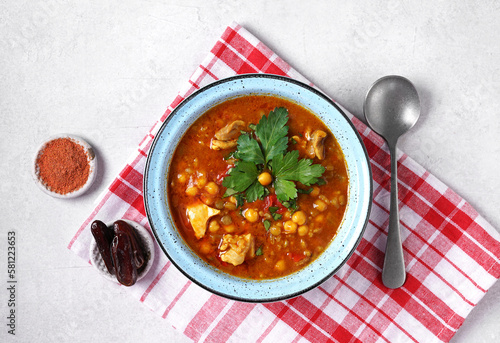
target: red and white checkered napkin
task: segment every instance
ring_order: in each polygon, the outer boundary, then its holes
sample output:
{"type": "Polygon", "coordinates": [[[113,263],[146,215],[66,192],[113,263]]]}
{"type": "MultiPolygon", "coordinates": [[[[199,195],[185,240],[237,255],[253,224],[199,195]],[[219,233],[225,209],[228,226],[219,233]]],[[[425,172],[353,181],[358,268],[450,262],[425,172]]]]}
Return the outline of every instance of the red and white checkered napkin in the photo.
{"type": "MultiPolygon", "coordinates": [[[[153,268],[147,276],[128,290],[132,295],[163,317],[171,325],[194,341],[279,342],[323,342],[327,341],[350,342],[448,342],[472,309],[500,276],[500,235],[464,200],[405,154],[399,152],[399,189],[401,226],[408,274],[406,284],[398,290],[387,289],[380,281],[389,216],[390,159],[382,139],[355,117],[346,112],[360,133],[370,156],[374,180],[374,199],[369,224],[360,245],[347,263],[334,276],[317,288],[291,300],[267,304],[254,304],[231,301],[212,294],[192,283],[171,264],[158,247],[153,268]]],[[[143,204],[142,185],[146,156],[156,131],[175,106],[195,90],[216,80],[238,74],[259,72],[283,75],[308,82],[272,51],[235,22],[226,30],[157,124],[145,138],[134,155],[104,194],[97,206],[70,242],[69,248],[85,260],[89,259],[88,248],[91,237],[89,226],[94,219],[109,221],[125,218],[136,221],[149,228],[143,204]]]]}

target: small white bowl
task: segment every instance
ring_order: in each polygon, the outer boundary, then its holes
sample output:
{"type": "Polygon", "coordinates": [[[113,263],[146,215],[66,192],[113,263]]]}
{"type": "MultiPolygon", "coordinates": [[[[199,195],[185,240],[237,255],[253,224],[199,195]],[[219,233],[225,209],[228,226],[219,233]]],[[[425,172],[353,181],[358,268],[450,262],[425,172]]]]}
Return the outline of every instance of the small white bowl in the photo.
{"type": "MultiPolygon", "coordinates": [[[[139,236],[147,257],[147,263],[145,268],[138,274],[136,282],[142,279],[148,273],[152,266],[155,256],[155,251],[154,242],[152,237],[147,230],[141,225],[136,222],[128,220],[123,220],[135,229],[139,236]]],[[[103,277],[111,281],[118,282],[115,275],[110,273],[109,272],[102,258],[94,238],[92,236],[89,251],[91,263],[103,277]]],[[[108,227],[112,227],[114,222],[109,223],[105,223],[108,227]]]]}
{"type": "Polygon", "coordinates": [[[85,193],[90,187],[94,181],[97,173],[97,160],[93,148],[84,140],[80,137],[67,134],[59,134],[54,136],[53,136],[40,145],[35,154],[32,170],[32,175],[35,182],[44,193],[56,198],[75,198],[85,193]],[[90,169],[88,178],[85,184],[80,188],[72,192],[61,194],[51,190],[41,181],[37,167],[37,160],[40,153],[47,145],[50,142],[60,138],[68,138],[83,147],[89,158],[89,163],[90,169]]]}

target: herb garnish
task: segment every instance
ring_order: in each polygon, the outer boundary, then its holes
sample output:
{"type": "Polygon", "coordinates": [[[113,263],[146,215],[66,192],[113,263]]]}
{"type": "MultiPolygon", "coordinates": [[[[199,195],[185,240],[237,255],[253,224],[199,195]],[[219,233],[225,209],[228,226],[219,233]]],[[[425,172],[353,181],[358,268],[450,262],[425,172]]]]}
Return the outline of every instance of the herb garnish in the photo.
{"type": "Polygon", "coordinates": [[[265,170],[270,170],[273,177],[273,184],[277,199],[281,202],[293,201],[298,196],[295,182],[299,182],[306,186],[318,183],[319,179],[325,171],[324,167],[318,164],[313,164],[311,159],[299,159],[299,154],[297,150],[287,152],[288,144],[288,125],[288,111],[281,107],[271,111],[267,117],[263,116],[257,125],[249,125],[252,131],[248,133],[242,133],[237,142],[237,150],[231,156],[237,160],[234,167],[229,171],[228,175],[223,181],[222,185],[227,188],[225,196],[236,195],[243,195],[247,202],[252,202],[269,194],[269,189],[262,185],[257,179],[260,173],[265,170]]]}
{"type": "Polygon", "coordinates": [[[264,226],[267,232],[270,228],[271,224],[271,222],[270,221],[266,219],[266,220],[263,221],[264,226]]]}

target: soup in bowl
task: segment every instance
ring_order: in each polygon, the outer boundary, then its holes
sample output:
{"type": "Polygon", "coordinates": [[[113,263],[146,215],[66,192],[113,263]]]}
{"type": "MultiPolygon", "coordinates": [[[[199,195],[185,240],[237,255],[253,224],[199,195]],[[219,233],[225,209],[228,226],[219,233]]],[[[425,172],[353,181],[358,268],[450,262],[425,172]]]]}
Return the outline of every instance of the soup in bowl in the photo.
{"type": "Polygon", "coordinates": [[[260,302],[281,300],[298,295],[320,284],[340,268],[357,246],[366,225],[371,201],[371,174],[365,149],[355,129],[342,111],[326,97],[307,85],[282,77],[260,74],[235,77],[216,82],[193,94],[176,108],[159,130],[148,155],[144,186],[146,211],[156,239],[170,260],[189,278],[201,286],[217,294],[236,300],[260,302]]]}

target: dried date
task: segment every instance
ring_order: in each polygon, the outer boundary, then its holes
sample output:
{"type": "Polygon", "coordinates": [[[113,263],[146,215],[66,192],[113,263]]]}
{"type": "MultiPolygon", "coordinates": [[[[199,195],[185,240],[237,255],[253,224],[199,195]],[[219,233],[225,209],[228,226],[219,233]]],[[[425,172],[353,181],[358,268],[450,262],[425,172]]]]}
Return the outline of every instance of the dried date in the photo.
{"type": "Polygon", "coordinates": [[[134,263],[137,269],[140,270],[146,265],[146,257],[139,237],[134,228],[126,222],[122,220],[119,220],[114,223],[114,231],[115,235],[120,234],[124,234],[128,236],[131,243],[134,263]]]}
{"type": "Polygon", "coordinates": [[[110,249],[114,236],[114,231],[101,221],[95,220],[91,226],[91,232],[96,242],[98,249],[106,267],[110,274],[114,274],[114,267],[113,263],[110,249]]]}
{"type": "Polygon", "coordinates": [[[115,268],[116,273],[115,274],[118,281],[125,286],[133,286],[137,280],[137,270],[131,241],[129,235],[122,232],[117,232],[114,236],[111,247],[111,253],[115,268]]]}

